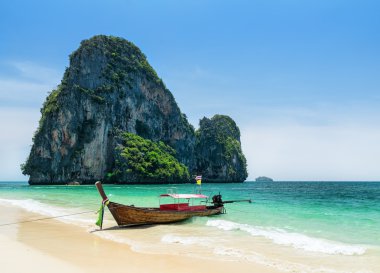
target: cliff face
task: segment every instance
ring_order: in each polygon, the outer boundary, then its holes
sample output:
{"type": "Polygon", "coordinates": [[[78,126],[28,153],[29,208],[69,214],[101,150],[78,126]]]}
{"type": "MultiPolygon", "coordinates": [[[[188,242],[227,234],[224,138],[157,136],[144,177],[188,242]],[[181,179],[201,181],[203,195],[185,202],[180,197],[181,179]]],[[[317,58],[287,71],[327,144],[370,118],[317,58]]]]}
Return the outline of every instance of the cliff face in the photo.
{"type": "Polygon", "coordinates": [[[118,130],[131,132],[154,141],[160,140],[174,148],[177,152],[177,158],[191,170],[194,166],[193,152],[195,141],[194,130],[180,111],[172,95],[148,63],[146,58],[136,46],[126,40],[114,37],[102,36],[96,36],[82,42],[80,48],[70,56],[70,66],[66,71],[60,86],[50,94],[41,110],[42,114],[39,128],[34,138],[34,143],[29,157],[24,167],[24,173],[30,175],[29,184],[44,183],[65,183],[69,181],[92,182],[103,179],[106,173],[114,168],[115,136],[118,130]]]}
{"type": "Polygon", "coordinates": [[[246,160],[244,154],[242,153],[240,139],[240,131],[235,122],[230,117],[222,115],[215,115],[212,119],[204,118],[200,121],[200,127],[196,133],[197,137],[196,150],[197,171],[203,175],[203,180],[206,182],[243,182],[247,177],[246,160]]]}
{"type": "MultiPolygon", "coordinates": [[[[119,155],[117,148],[120,144],[120,132],[129,132],[155,142],[160,141],[174,149],[176,160],[188,168],[189,172],[193,173],[197,165],[194,151],[196,139],[194,130],[178,107],[172,95],[146,60],[145,56],[135,45],[121,38],[100,35],[83,41],[78,49],[70,57],[70,66],[66,70],[60,85],[50,93],[41,110],[42,115],[38,129],[33,139],[33,145],[28,159],[22,167],[23,173],[30,176],[29,184],[61,184],[73,181],[88,183],[104,179],[110,174],[114,173],[119,155]]],[[[144,182],[143,178],[134,181],[131,174],[132,180],[126,182],[144,182]]],[[[221,172],[217,175],[231,174],[229,172],[221,172]]],[[[218,161],[215,166],[224,162],[218,161]]],[[[198,145],[198,151],[203,146],[198,145]]],[[[223,181],[229,181],[226,177],[223,181]]]]}

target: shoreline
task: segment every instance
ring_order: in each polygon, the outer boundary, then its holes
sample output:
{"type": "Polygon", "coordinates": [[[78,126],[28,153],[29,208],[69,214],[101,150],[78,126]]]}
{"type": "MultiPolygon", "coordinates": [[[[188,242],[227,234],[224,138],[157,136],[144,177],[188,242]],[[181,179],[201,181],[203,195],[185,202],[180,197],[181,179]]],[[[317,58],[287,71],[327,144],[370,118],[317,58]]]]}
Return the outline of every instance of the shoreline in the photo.
{"type": "MultiPolygon", "coordinates": [[[[28,181],[24,182],[30,186],[78,186],[85,185],[83,186],[93,185],[97,182],[99,181],[104,185],[133,185],[131,186],[140,185],[184,185],[188,184],[195,185],[197,184],[194,182],[175,182],[171,183],[165,182],[106,182],[99,180],[94,181],[96,182],[90,181],[92,182],[78,182],[78,181],[51,183],[34,183],[36,182],[31,183],[28,181]]],[[[247,183],[256,182],[254,181],[227,181],[229,182],[221,181],[203,181],[202,179],[202,184],[236,184],[247,183]]]]}
{"type": "MultiPolygon", "coordinates": [[[[380,254],[379,244],[366,244],[362,237],[360,244],[355,243],[355,239],[346,241],[337,233],[318,236],[314,236],[300,230],[294,231],[286,228],[293,208],[285,206],[285,211],[291,212],[282,216],[263,213],[268,210],[258,202],[250,215],[251,219],[244,219],[249,207],[230,207],[233,213],[216,217],[196,217],[190,221],[178,224],[145,226],[132,228],[118,228],[110,213],[106,214],[103,231],[99,231],[94,223],[97,217],[94,213],[99,207],[94,201],[100,199],[94,188],[67,187],[63,190],[45,187],[37,188],[27,188],[10,185],[5,187],[0,199],[0,248],[4,254],[3,262],[8,263],[6,272],[30,272],[29,268],[20,269],[20,261],[24,261],[37,272],[44,260],[66,270],[60,272],[103,272],[109,268],[114,272],[149,272],[153,271],[173,273],[178,271],[193,272],[212,272],[216,270],[223,272],[282,272],[337,273],[369,273],[380,272],[378,261],[380,254]],[[284,222],[277,222],[266,227],[255,224],[255,222],[273,218],[284,222]],[[1,224],[32,220],[39,219],[43,221],[20,223],[16,225],[1,226],[1,224]],[[17,270],[11,270],[12,266],[11,260],[17,270]],[[8,248],[14,251],[8,254],[8,248]],[[72,270],[66,269],[71,266],[72,270]]],[[[145,192],[148,187],[132,187],[127,191],[123,191],[122,186],[113,188],[110,194],[114,200],[128,195],[127,202],[138,204],[151,204],[151,199],[145,192]]],[[[355,233],[365,235],[372,229],[362,229],[355,229],[355,233]]],[[[306,222],[299,220],[298,225],[317,229],[306,222]]],[[[345,221],[356,214],[351,213],[338,219],[345,221]]],[[[310,213],[320,212],[324,213],[330,210],[306,210],[310,213]]],[[[162,191],[159,187],[152,191],[156,194],[162,191]]],[[[370,219],[377,220],[370,214],[363,214],[370,219]]],[[[240,191],[246,188],[225,188],[240,191]]],[[[333,210],[336,216],[342,210],[333,210]]]]}
{"type": "MultiPolygon", "coordinates": [[[[56,273],[67,272],[127,272],[179,272],[196,272],[200,273],[213,272],[229,273],[234,271],[241,272],[261,272],[265,273],[282,272],[263,265],[250,262],[220,261],[176,255],[164,254],[149,254],[136,252],[128,245],[115,242],[96,236],[80,227],[53,219],[23,223],[0,227],[0,238],[2,253],[0,260],[1,264],[5,264],[5,272],[50,272],[54,270],[56,273]],[[18,261],[26,261],[21,263],[18,261]]],[[[1,223],[6,223],[41,218],[41,215],[29,212],[19,208],[0,205],[1,223]]]]}

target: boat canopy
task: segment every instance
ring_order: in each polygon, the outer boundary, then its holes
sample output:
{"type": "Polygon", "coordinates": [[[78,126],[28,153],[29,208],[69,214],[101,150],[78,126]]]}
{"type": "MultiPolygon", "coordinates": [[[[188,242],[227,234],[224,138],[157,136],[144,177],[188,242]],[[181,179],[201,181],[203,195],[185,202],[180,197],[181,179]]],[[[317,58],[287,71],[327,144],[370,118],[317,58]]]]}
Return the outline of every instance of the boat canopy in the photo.
{"type": "Polygon", "coordinates": [[[209,197],[201,194],[162,194],[158,197],[171,197],[175,199],[184,199],[201,198],[207,198],[209,197]]]}

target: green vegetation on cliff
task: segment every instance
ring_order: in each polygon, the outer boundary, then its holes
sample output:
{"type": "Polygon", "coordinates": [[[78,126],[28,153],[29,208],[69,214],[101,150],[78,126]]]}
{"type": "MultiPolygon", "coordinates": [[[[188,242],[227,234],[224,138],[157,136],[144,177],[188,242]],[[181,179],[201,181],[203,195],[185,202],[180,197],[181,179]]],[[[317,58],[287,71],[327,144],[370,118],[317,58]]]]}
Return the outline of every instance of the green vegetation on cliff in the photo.
{"type": "Polygon", "coordinates": [[[188,181],[190,177],[187,167],[179,162],[175,157],[175,150],[161,141],[155,142],[143,138],[131,133],[124,132],[121,136],[122,143],[115,149],[118,156],[115,162],[115,168],[112,173],[107,174],[108,179],[115,180],[121,182],[127,182],[132,176],[136,181],[145,182],[155,182],[159,183],[170,182],[181,182],[188,181]]]}
{"type": "Polygon", "coordinates": [[[215,138],[218,142],[223,143],[226,137],[231,137],[235,139],[240,139],[240,133],[239,129],[233,119],[228,116],[224,115],[220,115],[216,114],[211,119],[203,118],[200,122],[200,127],[196,134],[202,134],[203,137],[208,138],[215,138]]]}
{"type": "Polygon", "coordinates": [[[57,110],[58,108],[58,106],[57,99],[60,92],[61,87],[59,85],[58,88],[52,91],[46,99],[41,110],[41,114],[44,116],[48,114],[57,110]]]}
{"type": "Polygon", "coordinates": [[[162,81],[158,76],[155,70],[149,64],[145,56],[138,47],[131,42],[119,37],[102,35],[97,35],[88,40],[83,40],[79,49],[71,54],[70,57],[71,62],[74,63],[73,60],[84,55],[91,54],[95,51],[100,51],[107,59],[107,63],[103,73],[103,77],[108,80],[109,84],[103,88],[109,90],[108,86],[111,86],[119,88],[126,84],[132,87],[132,79],[135,74],[139,74],[145,76],[149,81],[154,82],[162,87],[165,87],[162,81]]]}

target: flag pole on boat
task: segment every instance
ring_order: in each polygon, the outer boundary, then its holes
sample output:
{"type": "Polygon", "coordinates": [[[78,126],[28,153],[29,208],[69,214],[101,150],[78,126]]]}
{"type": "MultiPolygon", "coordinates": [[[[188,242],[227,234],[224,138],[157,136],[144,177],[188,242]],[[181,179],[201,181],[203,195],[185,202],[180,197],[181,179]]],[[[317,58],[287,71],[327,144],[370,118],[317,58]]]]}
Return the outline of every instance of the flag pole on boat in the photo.
{"type": "Polygon", "coordinates": [[[199,187],[198,188],[199,194],[201,194],[201,187],[202,175],[198,175],[195,177],[196,183],[199,187]]]}

